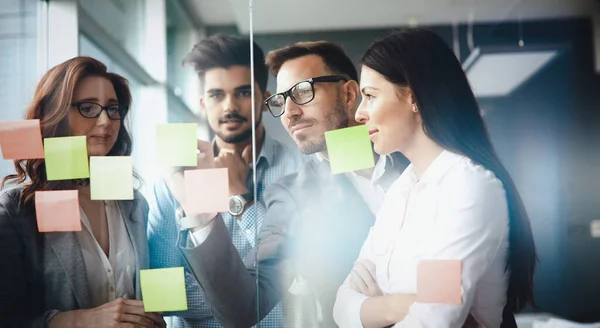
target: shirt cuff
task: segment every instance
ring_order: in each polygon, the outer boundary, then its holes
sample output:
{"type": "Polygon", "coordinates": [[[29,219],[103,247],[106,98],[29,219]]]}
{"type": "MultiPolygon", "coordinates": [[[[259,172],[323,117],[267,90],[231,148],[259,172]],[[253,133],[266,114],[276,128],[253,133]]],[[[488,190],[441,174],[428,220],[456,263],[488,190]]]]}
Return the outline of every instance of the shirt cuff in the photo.
{"type": "Polygon", "coordinates": [[[208,237],[214,225],[214,219],[209,225],[202,229],[191,233],[191,239],[194,246],[198,246],[202,244],[208,237]]]}

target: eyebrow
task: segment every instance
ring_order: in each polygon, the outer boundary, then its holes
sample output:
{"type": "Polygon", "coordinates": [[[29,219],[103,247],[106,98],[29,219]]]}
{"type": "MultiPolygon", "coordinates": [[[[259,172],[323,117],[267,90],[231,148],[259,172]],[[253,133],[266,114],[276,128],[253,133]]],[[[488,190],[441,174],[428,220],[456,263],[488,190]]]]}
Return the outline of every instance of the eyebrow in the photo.
{"type": "Polygon", "coordinates": [[[361,87],[361,92],[364,93],[365,93],[367,89],[375,90],[379,90],[377,88],[370,86],[366,86],[362,88],[361,87]]]}
{"type": "MultiPolygon", "coordinates": [[[[244,85],[236,87],[234,90],[234,92],[244,91],[251,90],[251,86],[249,83],[248,85],[244,85]]],[[[224,93],[224,89],[213,88],[206,91],[208,93],[224,93]]]]}
{"type": "MultiPolygon", "coordinates": [[[[76,102],[99,102],[99,99],[94,97],[88,97],[90,98],[86,98],[75,101],[76,102]]],[[[111,99],[108,99],[108,103],[114,102],[118,102],[118,100],[113,98],[109,98],[111,99]]]]}

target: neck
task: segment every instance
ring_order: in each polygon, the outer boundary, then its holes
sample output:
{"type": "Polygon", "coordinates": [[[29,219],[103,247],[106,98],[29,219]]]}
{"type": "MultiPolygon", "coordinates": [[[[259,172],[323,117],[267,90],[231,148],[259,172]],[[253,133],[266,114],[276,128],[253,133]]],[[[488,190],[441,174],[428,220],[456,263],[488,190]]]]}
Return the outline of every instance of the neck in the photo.
{"type": "MultiPolygon", "coordinates": [[[[238,143],[228,143],[224,141],[218,137],[216,137],[216,144],[218,149],[227,149],[234,150],[237,154],[242,154],[245,148],[250,145],[252,148],[252,136],[243,141],[238,143]]],[[[255,150],[257,155],[257,157],[260,152],[264,141],[265,131],[264,127],[262,124],[257,127],[256,132],[256,146],[255,150]]]]}
{"type": "Polygon", "coordinates": [[[410,147],[404,151],[403,150],[404,155],[408,158],[416,172],[419,177],[420,178],[433,161],[444,151],[444,149],[424,134],[418,136],[410,147]]]}

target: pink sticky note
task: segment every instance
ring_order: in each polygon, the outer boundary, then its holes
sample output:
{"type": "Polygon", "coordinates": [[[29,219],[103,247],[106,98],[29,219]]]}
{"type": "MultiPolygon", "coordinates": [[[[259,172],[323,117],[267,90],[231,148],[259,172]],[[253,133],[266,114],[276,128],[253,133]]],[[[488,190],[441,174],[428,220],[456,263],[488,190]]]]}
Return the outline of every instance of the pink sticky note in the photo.
{"type": "Polygon", "coordinates": [[[39,191],[35,193],[35,204],[38,227],[39,232],[48,232],[81,231],[80,213],[78,199],[78,190],[65,190],[63,191],[39,191]]]}
{"type": "Polygon", "coordinates": [[[188,170],[184,172],[185,186],[185,205],[186,215],[204,213],[227,212],[229,209],[229,187],[228,172],[227,168],[214,169],[188,170]]]}
{"type": "Polygon", "coordinates": [[[4,159],[31,159],[44,158],[44,153],[41,133],[39,120],[23,120],[19,121],[10,121],[0,122],[0,145],[2,149],[2,155],[4,159]]]}
{"type": "Polygon", "coordinates": [[[417,271],[417,302],[424,303],[462,304],[462,294],[461,290],[462,286],[462,261],[458,260],[423,260],[418,264],[417,271]]]}

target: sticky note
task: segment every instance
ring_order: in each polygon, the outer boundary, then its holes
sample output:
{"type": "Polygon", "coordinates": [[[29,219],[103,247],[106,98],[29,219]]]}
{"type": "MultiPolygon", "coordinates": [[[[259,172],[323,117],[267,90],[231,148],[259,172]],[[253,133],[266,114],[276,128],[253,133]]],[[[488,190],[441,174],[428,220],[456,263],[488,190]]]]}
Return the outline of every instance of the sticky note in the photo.
{"type": "Polygon", "coordinates": [[[461,281],[462,273],[462,261],[458,260],[424,260],[418,263],[417,272],[417,302],[426,303],[462,304],[462,285],[461,281]]]}
{"type": "Polygon", "coordinates": [[[156,151],[158,163],[163,166],[197,166],[197,123],[175,123],[173,124],[162,124],[157,126],[156,131],[156,151]]]}
{"type": "Polygon", "coordinates": [[[183,267],[175,267],[171,268],[140,270],[140,281],[143,303],[145,312],[161,312],[182,311],[188,309],[186,294],[186,290],[183,267]]]}
{"type": "Polygon", "coordinates": [[[218,168],[215,169],[186,170],[184,173],[185,185],[185,202],[184,207],[187,214],[214,213],[219,212],[227,212],[229,209],[229,181],[227,168],[218,168]]]}
{"type": "Polygon", "coordinates": [[[63,180],[89,178],[89,171],[87,151],[86,136],[74,136],[72,137],[44,138],[45,161],[47,176],[47,180],[63,180]]]}
{"type": "Polygon", "coordinates": [[[367,127],[363,125],[330,131],[325,132],[325,136],[332,174],[336,174],[371,168],[375,165],[374,161],[374,157],[367,127]]]}
{"type": "Polygon", "coordinates": [[[38,227],[39,232],[54,232],[77,231],[81,231],[80,209],[78,199],[78,190],[61,190],[59,191],[39,191],[35,193],[35,208],[38,227]]]}
{"type": "Polygon", "coordinates": [[[39,120],[34,120],[6,121],[0,123],[0,146],[2,150],[2,157],[5,159],[31,159],[44,158],[44,153],[40,125],[39,120]]]}
{"type": "Polygon", "coordinates": [[[92,156],[90,159],[90,178],[91,200],[129,200],[133,199],[133,162],[131,156],[92,156]]]}

